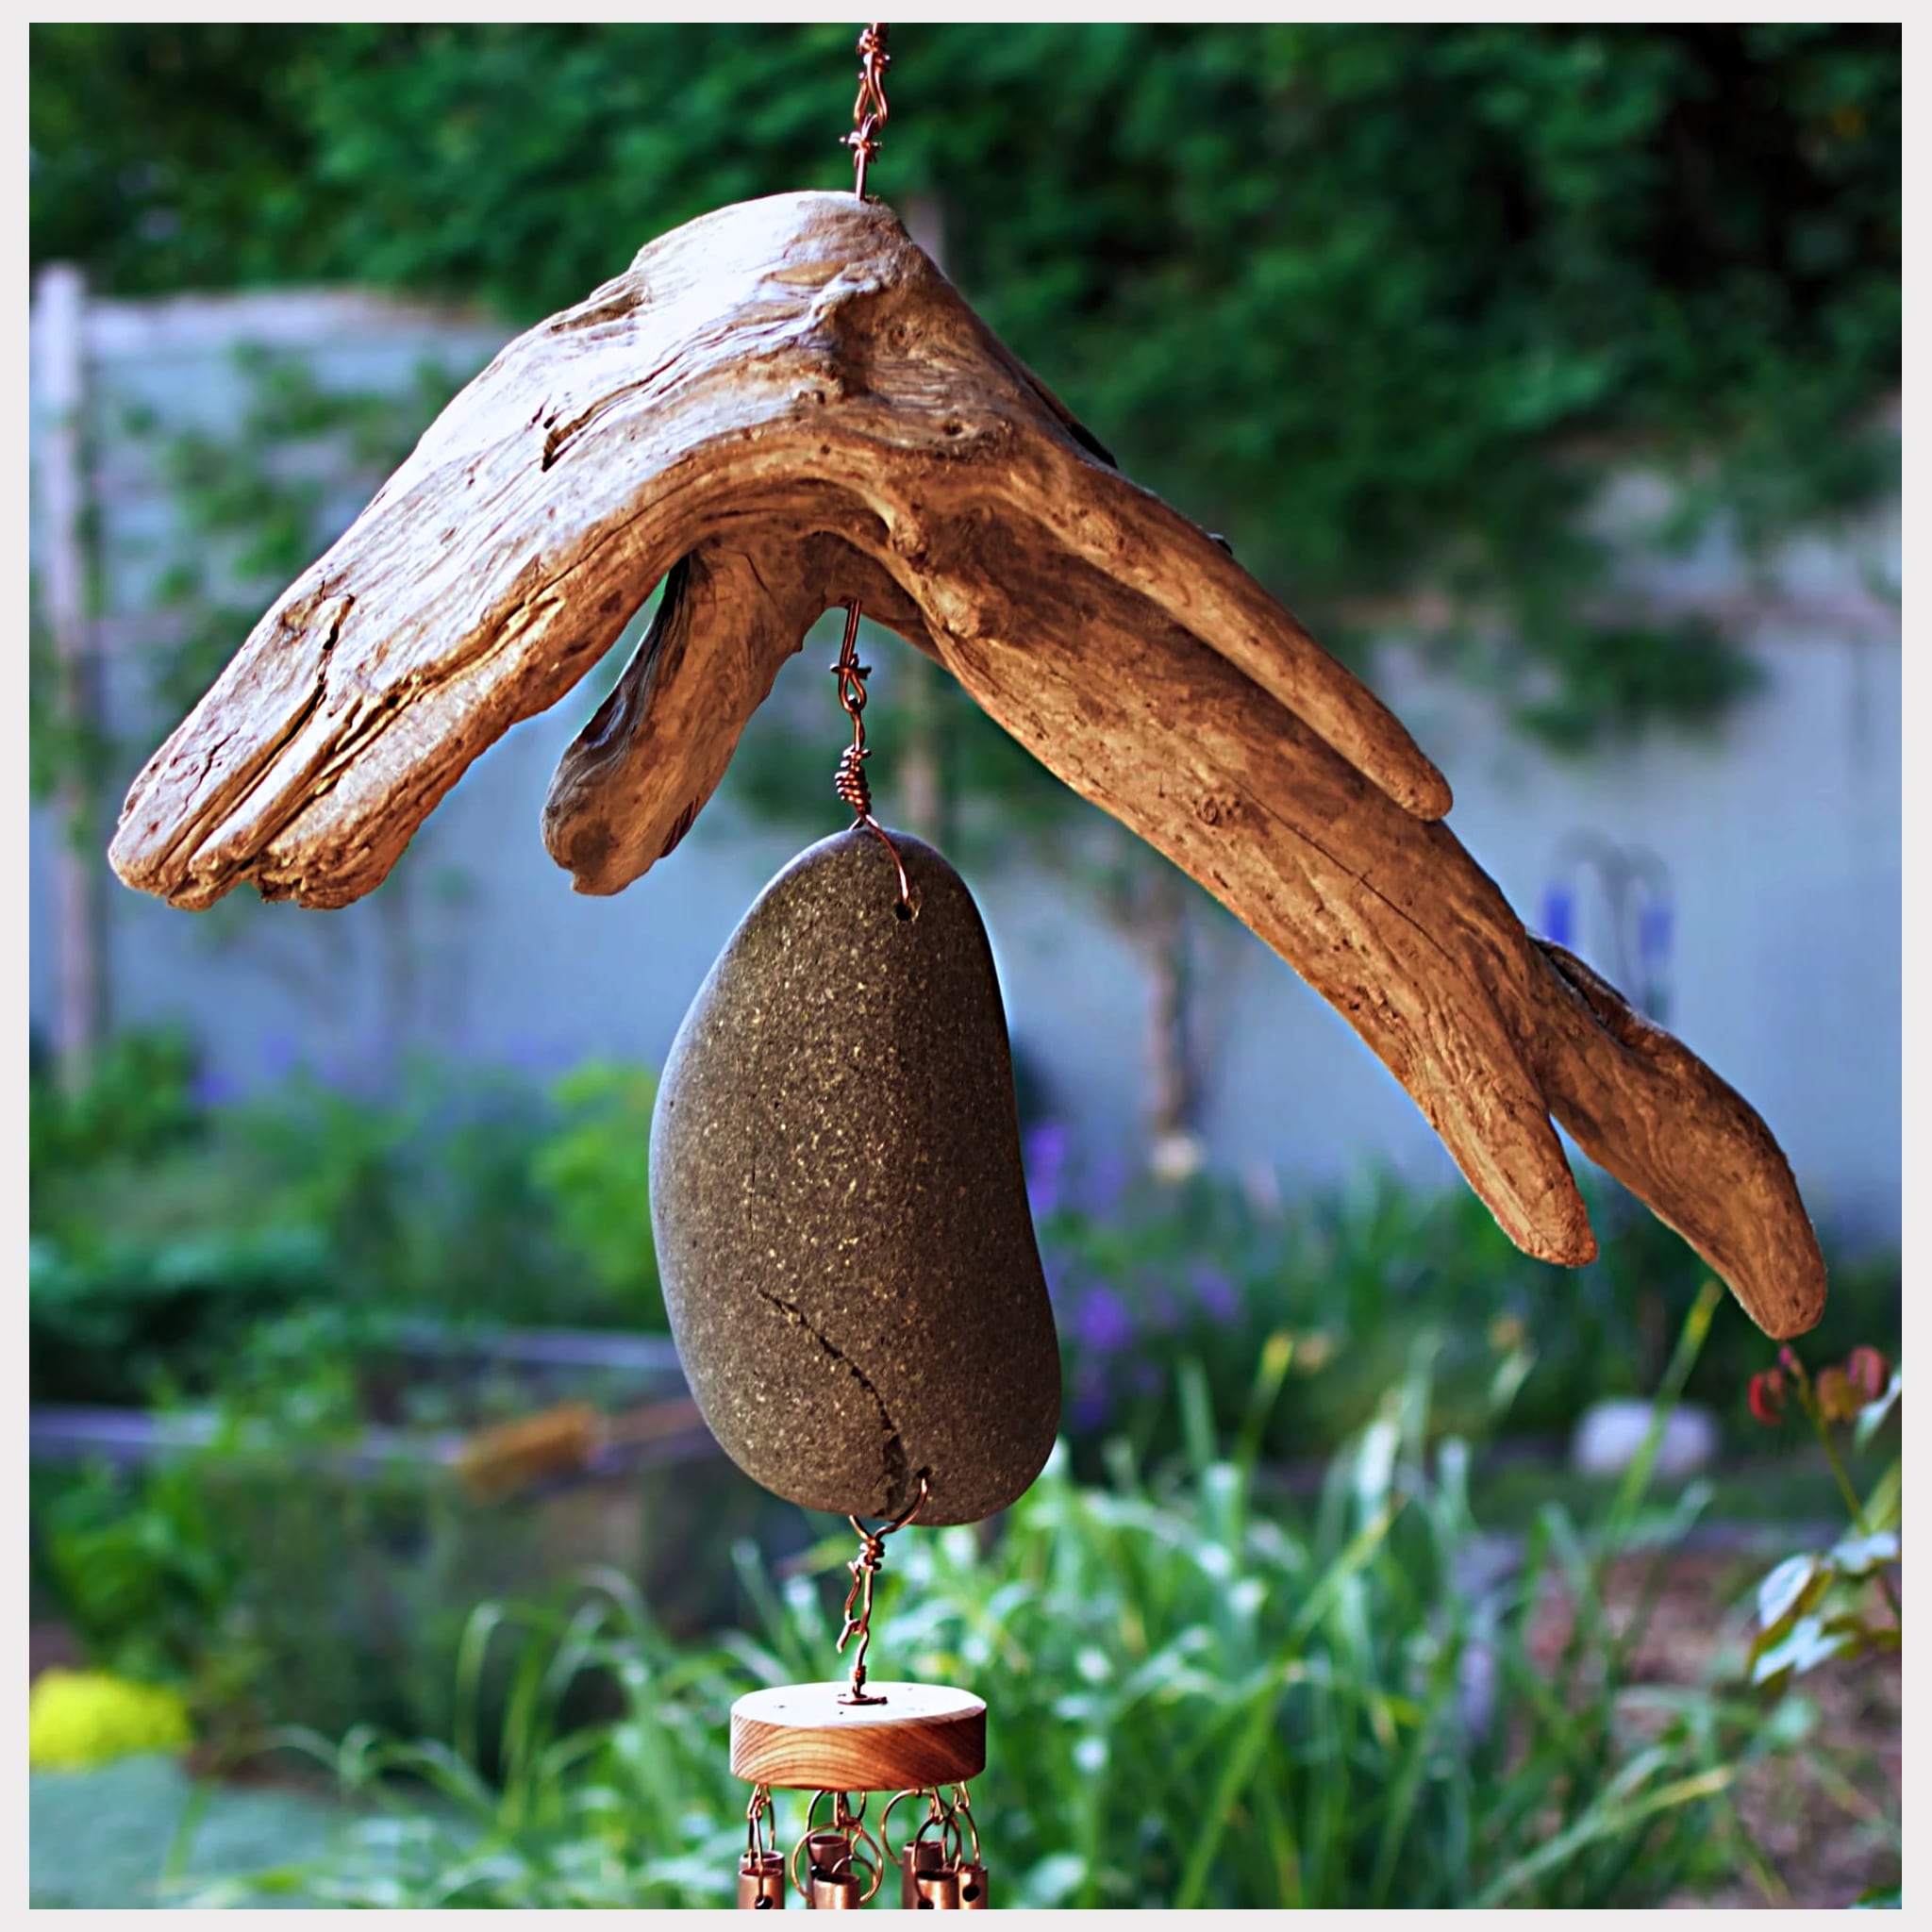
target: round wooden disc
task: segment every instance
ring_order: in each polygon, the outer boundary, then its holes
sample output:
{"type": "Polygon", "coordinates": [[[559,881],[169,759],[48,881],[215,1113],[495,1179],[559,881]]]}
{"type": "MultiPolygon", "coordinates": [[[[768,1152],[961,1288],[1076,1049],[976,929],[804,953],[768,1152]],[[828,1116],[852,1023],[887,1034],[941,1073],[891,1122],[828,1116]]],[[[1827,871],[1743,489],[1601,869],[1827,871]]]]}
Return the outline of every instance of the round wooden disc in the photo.
{"type": "Polygon", "coordinates": [[[868,1683],[867,1690],[887,1700],[880,1704],[850,1705],[838,1702],[850,1687],[842,1681],[780,1687],[749,1693],[732,1707],[730,1767],[737,1778],[777,1789],[838,1791],[897,1791],[967,1781],[984,1770],[986,1705],[971,1693],[942,1686],[884,1681],[868,1683]]]}

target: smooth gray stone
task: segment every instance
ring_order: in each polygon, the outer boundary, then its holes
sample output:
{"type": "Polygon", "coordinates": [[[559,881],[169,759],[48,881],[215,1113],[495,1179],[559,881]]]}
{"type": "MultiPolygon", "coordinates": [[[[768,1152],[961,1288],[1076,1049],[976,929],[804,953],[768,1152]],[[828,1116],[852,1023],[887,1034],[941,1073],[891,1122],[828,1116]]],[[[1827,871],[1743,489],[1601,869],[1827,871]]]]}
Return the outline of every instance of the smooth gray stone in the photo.
{"type": "Polygon", "coordinates": [[[896,874],[878,838],[857,826],[806,850],[763,891],[713,967],[673,1043],[659,1087],[650,1152],[653,1226],[672,1328],[694,1397],[721,1446],[755,1481],[806,1507],[869,1517],[894,1516],[913,1501],[922,1470],[932,1487],[922,1524],[974,1522],[1013,1503],[1040,1472],[1058,1432],[1060,1383],[1057,1339],[1024,1190],[1007,1026],[985,928],[963,881],[933,848],[895,831],[919,912],[898,917],[896,874]]]}
{"type": "MultiPolygon", "coordinates": [[[[1606,1397],[1585,1410],[1575,1425],[1571,1443],[1572,1467],[1582,1474],[1604,1477],[1621,1476],[1633,1461],[1650,1429],[1654,1406],[1647,1400],[1606,1397]]],[[[1713,1413],[1690,1403],[1679,1403],[1667,1417],[1654,1465],[1654,1475],[1662,1480],[1688,1479],[1714,1464],[1721,1446],[1721,1430],[1713,1413]]]]}

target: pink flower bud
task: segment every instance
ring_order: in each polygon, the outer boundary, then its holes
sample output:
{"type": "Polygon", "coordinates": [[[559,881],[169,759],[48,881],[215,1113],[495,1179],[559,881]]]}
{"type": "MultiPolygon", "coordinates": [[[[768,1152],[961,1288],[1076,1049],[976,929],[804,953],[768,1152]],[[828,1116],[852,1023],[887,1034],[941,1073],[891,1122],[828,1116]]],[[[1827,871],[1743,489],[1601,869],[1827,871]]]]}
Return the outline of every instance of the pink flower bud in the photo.
{"type": "Polygon", "coordinates": [[[1832,1366],[1822,1371],[1816,1379],[1815,1393],[1820,1411],[1827,1423],[1844,1423],[1854,1419],[1862,1404],[1842,1368],[1832,1366]]]}
{"type": "Polygon", "coordinates": [[[1851,1386],[1864,1404],[1874,1402],[1885,1393],[1890,1379],[1890,1364],[1883,1354],[1871,1346],[1861,1345],[1852,1350],[1845,1362],[1844,1373],[1851,1386]]]}

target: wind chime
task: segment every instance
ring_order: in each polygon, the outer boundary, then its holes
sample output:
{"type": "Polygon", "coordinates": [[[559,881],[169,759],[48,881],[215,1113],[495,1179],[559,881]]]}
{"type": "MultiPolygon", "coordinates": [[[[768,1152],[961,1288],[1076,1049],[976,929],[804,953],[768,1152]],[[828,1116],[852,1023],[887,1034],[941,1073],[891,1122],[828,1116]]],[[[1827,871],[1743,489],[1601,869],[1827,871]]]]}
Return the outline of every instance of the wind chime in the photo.
{"type": "Polygon", "coordinates": [[[1395,717],[1204,530],[1138,486],[971,308],[864,183],[887,119],[885,27],[861,35],[853,195],[803,192],[722,208],[648,244],[626,272],[508,345],[450,405],[342,538],[287,590],[130,787],[109,857],[125,883],[198,910],[245,881],[268,897],[340,908],[378,886],[428,813],[487,746],[576,687],[658,584],[658,611],[636,658],[560,761],[543,813],[543,842],[583,892],[622,891],[684,839],[781,665],[827,608],[846,611],[836,689],[852,728],[835,779],[853,824],[797,857],[759,895],[701,988],[667,1058],[651,1134],[652,1214],[668,1308],[691,1391],[719,1443],[755,1480],[801,1507],[848,1516],[858,1538],[840,1645],[847,1678],[758,1692],[731,1711],[731,1765],[751,1788],[740,1903],[775,1908],[792,1884],[819,1909],[864,1905],[897,1863],[908,1906],[974,1908],[990,1903],[968,1787],[985,1766],[987,1707],[967,1690],[868,1677],[874,1589],[892,1536],[984,1519],[1017,1500],[1042,1467],[1058,1425],[1058,1353],[1021,1168],[1008,1041],[990,947],[971,894],[941,854],[874,818],[867,778],[860,608],[930,656],[1040,760],[1192,875],[1321,991],[1408,1091],[1510,1239],[1539,1259],[1582,1266],[1598,1249],[1556,1124],[1695,1246],[1770,1336],[1801,1334],[1823,1313],[1824,1265],[1788,1160],[1749,1103],[1564,946],[1531,933],[1447,825],[1449,784],[1395,717]],[[774,1791],[809,1792],[804,1833],[787,1857],[774,1844],[774,1791]]]}
{"type": "MultiPolygon", "coordinates": [[[[864,1906],[895,1863],[909,1908],[986,1908],[991,1900],[968,1790],[986,1763],[986,1704],[963,1689],[868,1677],[875,1585],[890,1538],[915,1524],[973,1523],[1012,1503],[1040,1472],[1058,1426],[1058,1343],[1024,1193],[1008,1037],[990,947],[969,891],[940,853],[875,819],[865,764],[866,665],[858,657],[861,597],[850,596],[834,676],[852,736],[838,758],[834,788],[854,824],[803,854],[767,888],[726,945],[672,1045],[660,1084],[650,1158],[654,1234],[673,1331],[695,1399],[723,1448],[755,1479],[791,1502],[848,1516],[858,1540],[837,1651],[852,1654],[845,1680],[780,1687],[742,1697],[731,1710],[731,1769],[752,1786],[737,1900],[745,1909],[781,1907],[789,1881],[814,1909],[864,1906]],[[810,1792],[803,1834],[787,1857],[771,1840],[776,1790],[810,1792]]],[[[865,28],[851,145],[859,199],[888,116],[886,26],[865,28]]]]}

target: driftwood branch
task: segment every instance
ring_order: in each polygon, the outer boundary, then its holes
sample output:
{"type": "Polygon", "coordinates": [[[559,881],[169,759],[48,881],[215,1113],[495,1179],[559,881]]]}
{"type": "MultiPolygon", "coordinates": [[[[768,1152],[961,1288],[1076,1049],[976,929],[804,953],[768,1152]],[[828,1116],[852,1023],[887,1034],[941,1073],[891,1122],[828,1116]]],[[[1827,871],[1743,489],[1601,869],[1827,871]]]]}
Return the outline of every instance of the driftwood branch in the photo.
{"type": "Polygon", "coordinates": [[[449,408],[347,534],[288,591],[132,787],[110,858],[128,884],[200,908],[246,880],[266,894],[339,907],[371,891],[467,764],[518,721],[554,704],[593,665],[660,579],[666,594],[637,660],[561,761],[542,820],[545,844],[584,892],[619,891],[675,845],[718,784],[745,723],[819,614],[851,596],[955,675],[986,711],[1063,778],[1186,869],[1331,1001],[1409,1091],[1512,1240],[1535,1257],[1580,1265],[1596,1247],[1551,1118],[1698,1248],[1771,1335],[1802,1332],[1822,1311],[1824,1270],[1787,1161],[1757,1113],[1706,1066],[1570,955],[1533,938],[1444,824],[1449,788],[1395,719],[1204,532],[1120,475],[1090,434],[999,344],[883,206],[815,192],[727,208],[646,246],[628,273],[511,344],[449,408]]]}

